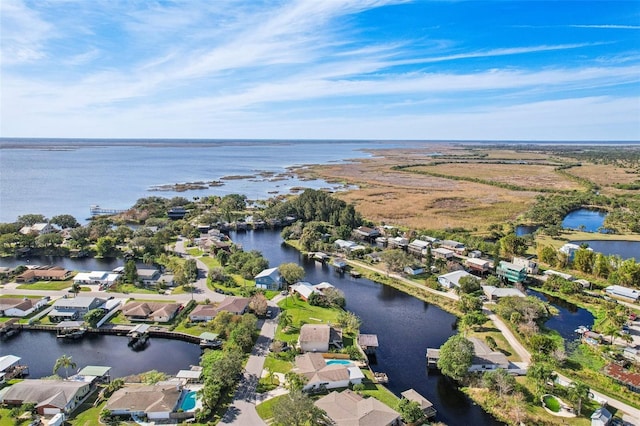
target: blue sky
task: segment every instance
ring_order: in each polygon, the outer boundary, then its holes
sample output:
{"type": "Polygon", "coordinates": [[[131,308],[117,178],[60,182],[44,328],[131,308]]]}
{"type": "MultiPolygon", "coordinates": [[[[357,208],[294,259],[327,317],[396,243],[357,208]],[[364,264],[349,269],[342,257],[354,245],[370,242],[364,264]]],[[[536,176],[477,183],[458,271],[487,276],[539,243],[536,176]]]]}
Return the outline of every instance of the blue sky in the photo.
{"type": "Polygon", "coordinates": [[[4,0],[0,2],[1,53],[0,62],[0,136],[7,137],[400,139],[457,140],[640,140],[640,1],[522,1],[270,0],[226,1],[4,0]]]}

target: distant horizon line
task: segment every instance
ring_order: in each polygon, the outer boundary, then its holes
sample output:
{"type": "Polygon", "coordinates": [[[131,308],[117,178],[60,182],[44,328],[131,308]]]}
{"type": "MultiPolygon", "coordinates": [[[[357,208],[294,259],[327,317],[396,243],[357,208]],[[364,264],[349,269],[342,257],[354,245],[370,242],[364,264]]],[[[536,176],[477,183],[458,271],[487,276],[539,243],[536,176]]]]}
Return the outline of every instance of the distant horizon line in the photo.
{"type": "Polygon", "coordinates": [[[569,144],[584,143],[592,145],[601,144],[640,144],[640,140],[590,140],[570,139],[564,140],[542,139],[429,139],[376,139],[364,138],[360,139],[346,138],[319,138],[317,139],[311,138],[194,138],[183,137],[177,138],[113,137],[104,138],[91,137],[0,137],[0,142],[15,141],[72,141],[76,142],[83,141],[116,141],[120,142],[133,141],[146,141],[151,142],[174,141],[224,142],[262,141],[267,142],[377,142],[381,143],[390,142],[433,143],[500,143],[523,144],[560,144],[565,143],[569,144]]]}

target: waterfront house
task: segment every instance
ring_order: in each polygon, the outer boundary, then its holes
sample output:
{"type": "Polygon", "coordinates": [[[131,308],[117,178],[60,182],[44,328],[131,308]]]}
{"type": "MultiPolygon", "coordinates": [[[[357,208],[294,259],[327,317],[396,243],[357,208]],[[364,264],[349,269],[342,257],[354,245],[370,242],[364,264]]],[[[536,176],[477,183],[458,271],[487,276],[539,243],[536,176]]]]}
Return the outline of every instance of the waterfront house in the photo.
{"type": "Polygon", "coordinates": [[[300,333],[298,341],[298,345],[302,352],[328,352],[330,346],[338,348],[342,348],[342,336],[340,332],[327,324],[304,324],[300,329],[300,333]]]}
{"type": "Polygon", "coordinates": [[[46,296],[40,299],[24,298],[0,298],[0,316],[11,317],[25,317],[47,305],[50,300],[50,296],[46,296]]]}
{"type": "MultiPolygon", "coordinates": [[[[582,248],[578,245],[573,243],[565,243],[558,251],[566,255],[569,262],[572,262],[575,256],[575,253],[582,248]]],[[[593,249],[591,248],[586,248],[586,250],[593,251],[593,249]]]]}
{"type": "Polygon", "coordinates": [[[613,415],[604,407],[600,407],[594,411],[590,417],[591,421],[591,426],[608,426],[611,422],[613,415]]]}
{"type": "Polygon", "coordinates": [[[112,273],[105,271],[93,271],[87,273],[83,272],[79,273],[75,276],[73,280],[75,284],[86,285],[99,285],[101,289],[109,288],[120,279],[120,275],[117,273],[112,273]]]}
{"type": "Polygon", "coordinates": [[[307,380],[303,388],[304,392],[316,389],[323,389],[343,388],[349,386],[349,384],[360,384],[364,378],[364,375],[360,369],[354,365],[334,364],[328,365],[322,354],[316,353],[306,353],[295,358],[295,368],[293,371],[305,377],[307,380]]]}
{"type": "Polygon", "coordinates": [[[451,250],[460,255],[464,255],[466,251],[466,247],[463,243],[451,240],[442,240],[439,245],[443,248],[451,250]]]}
{"type": "Polygon", "coordinates": [[[190,322],[207,322],[212,320],[217,315],[218,311],[214,305],[210,304],[203,305],[198,305],[190,312],[189,317],[190,322]]]}
{"type": "Polygon", "coordinates": [[[155,302],[142,302],[130,301],[122,309],[123,315],[130,321],[170,322],[174,318],[181,308],[181,304],[177,303],[155,302]]]}
{"type": "Polygon", "coordinates": [[[525,268],[526,273],[534,275],[538,273],[538,263],[529,258],[520,257],[514,256],[512,259],[512,263],[517,266],[521,266],[525,268]]]}
{"type": "Polygon", "coordinates": [[[493,286],[483,285],[482,288],[483,292],[489,301],[496,301],[501,298],[508,297],[526,297],[526,295],[521,291],[515,288],[497,287],[493,286]]]}
{"type": "Polygon", "coordinates": [[[431,244],[429,242],[418,239],[414,239],[411,243],[408,244],[407,249],[408,252],[417,256],[426,256],[429,248],[431,244]]]}
{"type": "Polygon", "coordinates": [[[289,289],[292,294],[297,294],[302,300],[307,301],[311,295],[315,293],[320,295],[320,291],[313,287],[314,286],[307,282],[299,282],[289,287],[289,289]]]}
{"type": "Polygon", "coordinates": [[[69,279],[73,274],[73,272],[57,266],[36,266],[28,269],[16,277],[15,281],[19,283],[23,282],[26,283],[36,281],[63,281],[69,279]]]}
{"type": "Polygon", "coordinates": [[[509,362],[506,356],[501,352],[491,350],[483,341],[478,338],[474,338],[468,338],[468,340],[472,342],[474,347],[474,354],[471,367],[470,366],[469,371],[484,371],[498,369],[509,369],[509,362]]]}
{"type": "Polygon", "coordinates": [[[465,266],[470,270],[474,272],[478,273],[482,275],[488,273],[490,268],[490,261],[482,259],[476,258],[467,258],[465,261],[465,266]]]}
{"type": "Polygon", "coordinates": [[[605,288],[605,293],[611,296],[634,302],[637,302],[640,296],[640,292],[638,290],[625,287],[617,285],[613,285],[605,288]]]}
{"type": "Polygon", "coordinates": [[[56,300],[53,305],[53,309],[48,314],[49,319],[53,322],[58,322],[66,320],[74,320],[81,319],[90,311],[104,306],[105,300],[94,297],[88,297],[80,296],[73,298],[61,298],[56,300]]]}
{"type": "Polygon", "coordinates": [[[20,229],[19,232],[24,235],[43,235],[53,233],[57,231],[54,226],[48,223],[36,223],[29,226],[25,226],[20,229]]]}
{"type": "Polygon", "coordinates": [[[217,305],[207,304],[209,305],[198,305],[193,309],[189,315],[190,322],[205,322],[213,320],[218,313],[222,311],[226,311],[236,315],[241,315],[246,313],[250,300],[249,298],[235,297],[227,297],[217,305]]]}
{"type": "Polygon", "coordinates": [[[261,288],[267,290],[280,290],[283,280],[283,279],[280,275],[277,267],[273,268],[266,269],[261,272],[255,276],[255,282],[257,288],[261,288]]]}
{"type": "Polygon", "coordinates": [[[407,266],[404,268],[404,272],[409,275],[414,276],[422,274],[425,272],[423,267],[419,265],[409,265],[411,266],[407,266]]]}
{"type": "Polygon", "coordinates": [[[354,241],[338,239],[338,240],[334,241],[334,245],[339,251],[343,251],[348,252],[353,247],[357,245],[354,241]]]}
{"type": "Polygon", "coordinates": [[[432,254],[435,259],[442,259],[447,260],[452,259],[455,253],[454,251],[444,248],[440,247],[432,250],[432,254]]]}
{"type": "Polygon", "coordinates": [[[500,261],[498,266],[496,270],[496,275],[504,281],[512,283],[522,283],[526,280],[527,276],[526,270],[524,266],[514,264],[510,262],[500,261]]]}
{"type": "Polygon", "coordinates": [[[176,384],[166,385],[159,384],[151,385],[138,385],[129,384],[113,393],[104,407],[114,415],[125,416],[129,415],[139,417],[146,417],[149,421],[170,419],[171,413],[176,411],[182,392],[176,384]]]}
{"type": "Polygon", "coordinates": [[[147,286],[151,286],[156,285],[161,276],[161,274],[159,270],[155,268],[145,265],[139,265],[136,267],[137,271],[138,279],[143,285],[147,286]]]}
{"type": "MultiPolygon", "coordinates": [[[[201,366],[191,366],[190,370],[179,370],[175,377],[180,380],[183,384],[197,383],[202,383],[203,369],[201,366]]],[[[207,334],[213,334],[212,332],[207,334]]],[[[202,334],[200,337],[202,338],[202,334]]]]}
{"type": "Polygon", "coordinates": [[[401,396],[409,401],[417,402],[420,406],[426,418],[430,418],[436,415],[436,410],[431,402],[413,389],[409,389],[401,393],[401,396]]]}
{"type": "Polygon", "coordinates": [[[611,363],[604,367],[604,371],[605,375],[609,376],[617,382],[625,386],[633,392],[640,393],[640,373],[636,373],[625,369],[621,366],[615,363],[611,363]]]}
{"type": "Polygon", "coordinates": [[[358,345],[362,350],[366,354],[375,354],[377,349],[379,345],[377,335],[375,334],[358,334],[357,341],[358,345]]]}
{"type": "Polygon", "coordinates": [[[20,357],[13,355],[6,355],[0,357],[0,384],[4,384],[7,379],[16,375],[13,373],[20,369],[19,363],[21,359],[20,357]]]}
{"type": "Polygon", "coordinates": [[[439,276],[438,279],[439,284],[446,288],[451,289],[455,288],[460,286],[459,282],[461,278],[466,277],[472,277],[477,280],[473,275],[463,270],[458,270],[460,271],[455,271],[445,274],[439,276]]]}
{"type": "Polygon", "coordinates": [[[573,275],[556,271],[554,270],[548,269],[543,272],[543,274],[542,278],[545,282],[549,277],[553,276],[557,276],[569,281],[573,281],[576,279],[573,275]]]}
{"type": "Polygon", "coordinates": [[[27,379],[5,388],[0,391],[0,401],[4,404],[16,406],[30,403],[35,404],[36,411],[41,415],[53,415],[59,413],[69,413],[82,403],[91,392],[91,388],[90,384],[82,381],[58,380],[27,379]]]}
{"type": "Polygon", "coordinates": [[[399,426],[403,424],[399,413],[373,397],[364,397],[348,389],[338,393],[334,391],[319,399],[313,405],[325,411],[335,426],[352,426],[356,425],[377,426],[399,426]]]}
{"type": "Polygon", "coordinates": [[[176,220],[183,219],[187,212],[185,208],[183,207],[174,207],[170,209],[169,209],[167,213],[170,220],[176,220]]]}

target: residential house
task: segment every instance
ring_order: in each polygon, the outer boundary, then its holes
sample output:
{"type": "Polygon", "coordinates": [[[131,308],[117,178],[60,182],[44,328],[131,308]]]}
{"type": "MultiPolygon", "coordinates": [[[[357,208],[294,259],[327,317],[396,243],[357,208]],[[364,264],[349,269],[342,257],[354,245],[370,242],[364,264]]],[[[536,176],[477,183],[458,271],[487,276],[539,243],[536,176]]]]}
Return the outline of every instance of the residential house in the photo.
{"type": "Polygon", "coordinates": [[[54,226],[48,223],[36,223],[32,225],[23,227],[18,231],[22,234],[27,235],[31,234],[38,235],[43,235],[53,233],[57,231],[54,226]]]}
{"type": "Polygon", "coordinates": [[[176,411],[182,392],[176,384],[166,385],[157,384],[153,385],[128,385],[114,392],[107,402],[105,408],[110,411],[113,415],[124,416],[128,415],[140,417],[145,417],[151,421],[169,419],[171,414],[176,411]]]}
{"type": "Polygon", "coordinates": [[[309,297],[314,293],[320,294],[320,291],[315,288],[311,283],[305,282],[299,282],[289,287],[289,289],[292,294],[298,294],[300,298],[305,301],[308,301],[309,297]]]}
{"type": "Polygon", "coordinates": [[[259,273],[255,278],[256,287],[261,288],[267,290],[280,290],[283,280],[279,273],[277,266],[276,268],[272,268],[266,269],[259,273]]]}
{"type": "Polygon", "coordinates": [[[436,415],[436,410],[431,402],[413,389],[409,389],[401,393],[401,396],[409,401],[413,401],[418,403],[423,411],[425,416],[429,418],[436,415]]]}
{"type": "Polygon", "coordinates": [[[399,426],[403,424],[399,413],[373,397],[364,397],[348,389],[339,393],[334,391],[316,401],[314,405],[326,412],[328,416],[336,426],[352,426],[356,425],[377,426],[399,426]]]}
{"type": "Polygon", "coordinates": [[[24,298],[0,298],[0,316],[11,317],[25,317],[47,305],[50,300],[50,296],[46,296],[40,299],[24,298]]]}
{"type": "Polygon", "coordinates": [[[366,226],[360,226],[352,232],[357,237],[365,240],[370,242],[374,240],[381,235],[379,230],[374,228],[364,227],[366,226]]]}
{"type": "Polygon", "coordinates": [[[443,248],[451,250],[458,254],[463,255],[464,255],[466,251],[466,247],[463,243],[451,240],[442,240],[439,245],[443,248]]]}
{"type": "Polygon", "coordinates": [[[226,311],[236,315],[241,315],[247,312],[250,299],[241,297],[227,297],[216,305],[197,305],[189,315],[190,321],[194,322],[211,321],[220,311],[226,311]]]}
{"type": "Polygon", "coordinates": [[[418,239],[414,239],[407,247],[408,252],[417,256],[426,256],[428,252],[428,248],[429,248],[431,244],[429,242],[418,239]]]}
{"type": "Polygon", "coordinates": [[[341,332],[333,328],[327,324],[304,324],[300,329],[300,333],[298,341],[298,345],[303,353],[306,352],[328,352],[330,345],[341,349],[342,345],[342,339],[341,332]]]}
{"type": "Polygon", "coordinates": [[[307,380],[303,388],[306,391],[317,389],[329,389],[346,387],[350,384],[360,384],[365,377],[360,368],[354,365],[336,364],[328,365],[322,354],[316,353],[306,353],[295,358],[295,372],[305,377],[307,380]]]}
{"type": "Polygon", "coordinates": [[[470,252],[469,250],[468,257],[471,258],[479,258],[482,256],[482,252],[479,250],[471,250],[470,252]]]}
{"type": "Polygon", "coordinates": [[[506,356],[501,352],[491,350],[483,341],[478,338],[474,338],[468,338],[468,340],[472,342],[474,347],[474,354],[471,367],[470,366],[469,371],[482,371],[498,369],[509,369],[509,362],[506,356]]]}
{"type": "Polygon", "coordinates": [[[79,273],[75,276],[73,280],[75,284],[86,285],[99,285],[101,289],[108,288],[110,287],[120,279],[120,275],[117,273],[112,273],[105,271],[94,271],[86,273],[84,272],[79,273]]]}
{"type": "Polygon", "coordinates": [[[73,274],[73,272],[57,266],[36,266],[28,269],[15,278],[16,282],[50,281],[63,281],[69,279],[73,274]]]}
{"type": "Polygon", "coordinates": [[[612,413],[608,411],[605,407],[600,407],[594,411],[590,417],[591,421],[591,426],[607,426],[610,424],[613,417],[612,413]]]}
{"type": "Polygon", "coordinates": [[[534,275],[538,273],[538,263],[529,258],[520,257],[514,256],[512,259],[512,263],[517,266],[521,266],[525,268],[526,273],[534,275]]]}
{"type": "Polygon", "coordinates": [[[515,288],[498,287],[486,285],[483,285],[482,288],[483,292],[489,301],[496,301],[501,298],[508,297],[526,297],[526,295],[521,291],[515,288]]]}
{"type": "Polygon", "coordinates": [[[404,268],[404,272],[409,275],[413,276],[422,274],[425,272],[423,267],[419,265],[410,265],[412,266],[407,266],[404,268]]]}
{"type": "Polygon", "coordinates": [[[432,250],[432,254],[435,259],[441,259],[448,260],[454,257],[455,252],[451,250],[444,248],[440,247],[432,250]]]}
{"type": "Polygon", "coordinates": [[[387,247],[390,249],[400,249],[405,250],[407,249],[409,244],[409,240],[407,238],[401,237],[397,236],[399,237],[395,237],[389,238],[387,240],[387,247]]]}
{"type": "Polygon", "coordinates": [[[137,270],[138,280],[146,286],[151,286],[156,285],[159,280],[161,276],[161,272],[157,269],[146,265],[138,265],[137,270]]]}
{"type": "Polygon", "coordinates": [[[59,413],[71,413],[91,392],[91,388],[90,383],[79,381],[55,380],[31,379],[27,379],[1,390],[0,393],[0,401],[4,404],[18,406],[29,403],[35,404],[36,410],[40,415],[53,415],[59,413]]]}
{"type": "Polygon", "coordinates": [[[545,270],[542,275],[543,275],[542,278],[545,282],[550,276],[558,276],[566,280],[570,281],[574,281],[575,277],[574,276],[570,274],[564,273],[549,269],[550,270],[545,270]]]}
{"type": "Polygon", "coordinates": [[[640,393],[640,373],[636,373],[625,369],[621,366],[615,363],[611,363],[604,367],[604,374],[610,377],[619,383],[625,386],[635,393],[640,393]]]}
{"type": "Polygon", "coordinates": [[[605,288],[605,291],[608,295],[624,299],[633,302],[637,302],[640,295],[640,291],[633,289],[617,285],[613,285],[605,288]]]}
{"type": "Polygon", "coordinates": [[[168,322],[172,320],[183,306],[178,303],[152,302],[142,302],[130,301],[122,309],[123,315],[130,321],[168,322]]]}
{"type": "Polygon", "coordinates": [[[526,280],[527,276],[526,270],[524,266],[516,265],[512,263],[504,261],[500,261],[496,271],[497,276],[503,280],[512,283],[522,283],[526,280]]]}
{"type": "Polygon", "coordinates": [[[13,355],[7,355],[3,356],[0,356],[0,385],[5,383],[6,379],[15,376],[15,373],[20,370],[19,363],[21,359],[20,357],[13,355]]]}
{"type": "Polygon", "coordinates": [[[476,258],[467,258],[465,261],[465,265],[469,270],[483,275],[489,272],[491,262],[487,260],[476,258]]]}
{"type": "Polygon", "coordinates": [[[476,278],[471,274],[463,270],[458,270],[460,271],[455,271],[439,276],[438,279],[439,284],[446,288],[452,289],[460,286],[459,282],[461,278],[466,277],[471,277],[476,278]]]}
{"type": "Polygon", "coordinates": [[[53,309],[48,314],[49,319],[53,322],[58,322],[66,320],[76,320],[81,319],[90,311],[102,307],[106,301],[95,297],[88,297],[80,296],[73,298],[61,298],[56,300],[53,305],[53,309]]]}
{"type": "Polygon", "coordinates": [[[357,245],[354,241],[338,239],[338,240],[334,241],[334,245],[338,250],[342,251],[349,252],[351,248],[357,245]]]}
{"type": "MultiPolygon", "coordinates": [[[[569,262],[572,262],[575,256],[575,253],[581,248],[580,245],[572,243],[565,243],[558,251],[566,255],[569,262]]],[[[593,251],[593,249],[591,248],[587,248],[587,250],[593,251]]]]}
{"type": "Polygon", "coordinates": [[[187,212],[185,208],[183,207],[174,207],[170,209],[169,208],[168,214],[167,212],[169,218],[173,220],[176,220],[183,219],[187,212]]]}

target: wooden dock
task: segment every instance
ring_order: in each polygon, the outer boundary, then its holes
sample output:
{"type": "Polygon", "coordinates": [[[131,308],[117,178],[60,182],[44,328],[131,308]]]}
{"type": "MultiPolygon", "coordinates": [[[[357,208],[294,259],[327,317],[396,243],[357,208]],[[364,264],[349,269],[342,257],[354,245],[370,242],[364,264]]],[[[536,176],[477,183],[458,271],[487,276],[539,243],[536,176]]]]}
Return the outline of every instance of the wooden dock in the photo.
{"type": "Polygon", "coordinates": [[[124,210],[103,208],[102,208],[98,205],[92,205],[90,208],[90,212],[91,216],[109,215],[113,215],[122,213],[128,210],[124,210]]]}

